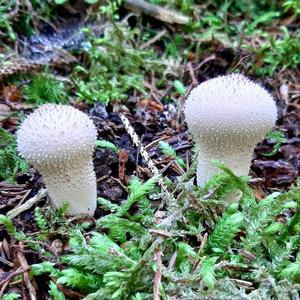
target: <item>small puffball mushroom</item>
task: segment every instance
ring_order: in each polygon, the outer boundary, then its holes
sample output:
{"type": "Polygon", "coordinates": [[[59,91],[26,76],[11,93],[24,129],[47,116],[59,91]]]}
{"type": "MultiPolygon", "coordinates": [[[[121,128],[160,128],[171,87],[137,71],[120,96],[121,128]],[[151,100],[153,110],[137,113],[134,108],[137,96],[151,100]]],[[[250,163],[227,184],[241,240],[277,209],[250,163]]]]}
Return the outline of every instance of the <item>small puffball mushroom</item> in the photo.
{"type": "Polygon", "coordinates": [[[232,74],[230,75],[222,76],[205,81],[192,90],[187,99],[185,106],[185,113],[187,124],[196,144],[196,149],[198,153],[197,178],[197,183],[200,187],[207,182],[212,176],[220,172],[211,162],[212,159],[217,159],[232,169],[235,174],[239,176],[248,174],[253,151],[256,145],[275,124],[277,117],[277,111],[275,103],[271,95],[262,87],[240,74],[232,74]]]}
{"type": "Polygon", "coordinates": [[[93,165],[92,158],[95,143],[97,136],[97,131],[91,119],[85,114],[79,110],[67,105],[46,104],[41,106],[26,118],[17,132],[17,148],[20,154],[42,174],[48,191],[49,196],[54,206],[59,209],[66,201],[69,205],[68,215],[84,214],[93,215],[96,208],[96,178],[93,165]]]}

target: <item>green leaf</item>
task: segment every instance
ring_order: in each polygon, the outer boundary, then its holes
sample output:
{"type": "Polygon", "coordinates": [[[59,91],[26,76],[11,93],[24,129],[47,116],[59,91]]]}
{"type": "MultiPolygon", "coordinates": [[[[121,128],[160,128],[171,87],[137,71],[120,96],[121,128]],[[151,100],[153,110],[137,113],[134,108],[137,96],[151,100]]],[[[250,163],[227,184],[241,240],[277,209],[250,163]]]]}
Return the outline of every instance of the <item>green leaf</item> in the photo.
{"type": "Polygon", "coordinates": [[[0,181],[4,180],[11,183],[15,182],[16,175],[20,172],[27,172],[28,168],[28,163],[17,154],[17,149],[15,136],[11,134],[2,128],[0,128],[0,181]]]}
{"type": "Polygon", "coordinates": [[[17,231],[11,219],[1,214],[0,215],[0,224],[3,224],[6,228],[9,234],[16,238],[18,240],[22,240],[26,239],[26,235],[21,231],[17,231]]]}
{"type": "Polygon", "coordinates": [[[61,271],[60,270],[60,275],[58,279],[57,280],[57,284],[64,284],[71,287],[76,288],[78,288],[86,292],[93,292],[100,288],[102,281],[100,276],[87,273],[84,273],[78,269],[74,268],[69,268],[61,271]]]}
{"type": "Polygon", "coordinates": [[[113,213],[117,212],[119,209],[120,208],[119,205],[112,203],[108,200],[104,198],[100,197],[99,198],[98,196],[97,201],[100,207],[101,208],[105,210],[109,211],[113,213]]]}
{"type": "Polygon", "coordinates": [[[177,80],[174,81],[174,86],[176,90],[176,92],[180,94],[180,95],[184,95],[186,92],[186,88],[181,81],[177,80]]]}
{"type": "Polygon", "coordinates": [[[275,142],[275,146],[274,144],[273,149],[271,152],[267,153],[262,153],[262,155],[269,157],[274,155],[277,154],[281,146],[286,140],[286,139],[283,132],[276,130],[272,130],[274,131],[269,132],[266,136],[267,139],[274,140],[275,142]]]}
{"type": "Polygon", "coordinates": [[[128,233],[133,236],[141,236],[147,232],[146,229],[141,226],[141,224],[122,218],[120,218],[114,215],[107,215],[107,216],[100,218],[97,222],[97,226],[101,228],[107,228],[109,231],[109,236],[112,240],[116,241],[125,242],[127,238],[126,239],[126,234],[128,233]]]}
{"type": "Polygon", "coordinates": [[[94,248],[97,252],[104,254],[104,255],[107,254],[110,249],[113,249],[120,253],[123,253],[123,249],[121,248],[115,243],[107,236],[103,234],[101,234],[97,232],[93,232],[93,236],[90,242],[90,246],[94,248]]]}
{"type": "Polygon", "coordinates": [[[209,237],[209,242],[208,240],[207,247],[213,251],[219,253],[225,252],[231,244],[233,240],[236,235],[240,230],[244,220],[244,215],[240,212],[232,213],[230,206],[227,211],[223,213],[222,217],[217,220],[215,227],[212,233],[209,237]]]}
{"type": "Polygon", "coordinates": [[[8,293],[2,296],[4,297],[0,298],[3,300],[13,300],[18,299],[22,296],[21,295],[13,292],[9,293],[8,293]]]}
{"type": "Polygon", "coordinates": [[[57,286],[54,282],[50,281],[49,287],[50,289],[49,288],[49,293],[51,297],[52,300],[64,300],[66,299],[64,294],[59,290],[57,286]]]}
{"type": "Polygon", "coordinates": [[[129,189],[130,193],[126,202],[119,208],[117,213],[115,214],[119,217],[121,217],[127,214],[132,205],[136,203],[141,211],[145,215],[147,215],[151,213],[150,205],[148,200],[146,197],[146,195],[152,192],[153,192],[160,177],[161,176],[154,176],[146,181],[147,182],[141,183],[140,181],[137,177],[133,176],[129,184],[129,189]]]}
{"type": "MultiPolygon", "coordinates": [[[[23,93],[25,97],[27,102],[36,105],[41,105],[46,103],[65,104],[68,102],[68,98],[67,89],[66,85],[62,81],[58,81],[56,77],[48,70],[37,75],[31,75],[30,80],[28,84],[24,85],[23,89],[23,93]]],[[[66,2],[65,0],[61,3],[56,4],[62,4],[66,2]]]]}
{"type": "Polygon", "coordinates": [[[285,227],[283,223],[277,222],[273,222],[275,223],[270,224],[268,227],[263,230],[262,234],[267,235],[271,235],[271,236],[275,234],[281,230],[285,227]]]}
{"type": "Polygon", "coordinates": [[[68,0],[54,0],[55,3],[59,5],[66,3],[68,0]]]}
{"type": "Polygon", "coordinates": [[[46,273],[51,273],[56,271],[54,267],[55,264],[47,261],[40,263],[31,265],[31,269],[30,273],[35,276],[37,276],[46,273]]]}
{"type": "Polygon", "coordinates": [[[208,288],[213,288],[215,284],[216,281],[214,269],[215,264],[218,258],[219,257],[212,257],[210,258],[203,258],[201,262],[201,265],[200,274],[203,279],[205,283],[208,288]]]}
{"type": "Polygon", "coordinates": [[[175,159],[177,155],[176,154],[175,150],[170,146],[170,144],[164,141],[160,141],[159,144],[160,149],[163,153],[164,154],[174,159],[175,159]]]}
{"type": "Polygon", "coordinates": [[[195,258],[197,257],[197,253],[195,251],[191,246],[186,243],[182,242],[179,242],[177,246],[178,248],[176,262],[177,266],[179,266],[184,262],[190,257],[195,258]]]}
{"type": "MultiPolygon", "coordinates": [[[[300,283],[300,260],[298,259],[297,258],[296,262],[292,262],[287,265],[286,267],[281,270],[280,275],[283,278],[285,278],[289,280],[290,281],[300,283]]],[[[298,256],[299,257],[300,257],[299,253],[298,256]]]]}
{"type": "Polygon", "coordinates": [[[110,149],[117,153],[119,151],[118,147],[114,144],[108,141],[104,140],[97,140],[96,143],[96,147],[98,147],[110,149]]]}

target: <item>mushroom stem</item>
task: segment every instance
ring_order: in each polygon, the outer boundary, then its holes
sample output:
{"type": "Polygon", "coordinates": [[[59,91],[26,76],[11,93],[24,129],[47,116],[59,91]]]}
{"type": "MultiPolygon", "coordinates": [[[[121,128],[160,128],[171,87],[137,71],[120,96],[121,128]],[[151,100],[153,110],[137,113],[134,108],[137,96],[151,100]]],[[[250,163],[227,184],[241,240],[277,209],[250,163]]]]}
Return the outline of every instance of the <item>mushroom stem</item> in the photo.
{"type": "Polygon", "coordinates": [[[243,151],[232,151],[232,149],[226,149],[220,147],[223,145],[215,144],[214,149],[210,151],[204,150],[197,146],[197,154],[198,152],[197,160],[197,185],[202,186],[212,177],[221,171],[211,163],[211,160],[218,160],[222,162],[231,169],[234,170],[235,175],[240,176],[247,175],[249,169],[253,151],[251,149],[247,149],[243,151]],[[218,150],[221,148],[223,151],[218,150]]]}
{"type": "Polygon", "coordinates": [[[49,196],[54,207],[58,209],[66,203],[69,205],[67,213],[69,215],[87,214],[92,216],[96,208],[96,177],[92,161],[88,162],[81,162],[76,164],[66,164],[64,167],[64,172],[58,168],[48,172],[47,170],[39,169],[42,175],[48,191],[49,196]],[[78,199],[82,199],[82,201],[78,201],[78,199]],[[58,188],[60,186],[63,188],[58,188]]]}

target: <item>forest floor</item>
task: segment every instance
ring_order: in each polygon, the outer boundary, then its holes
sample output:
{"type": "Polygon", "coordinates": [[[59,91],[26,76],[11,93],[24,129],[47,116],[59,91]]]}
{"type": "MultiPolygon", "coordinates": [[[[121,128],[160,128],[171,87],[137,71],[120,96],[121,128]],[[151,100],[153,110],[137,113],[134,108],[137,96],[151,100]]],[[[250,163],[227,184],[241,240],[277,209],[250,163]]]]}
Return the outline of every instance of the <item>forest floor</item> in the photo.
{"type": "Polygon", "coordinates": [[[0,299],[88,299],[156,299],[300,299],[300,186],[296,183],[300,170],[300,17],[300,5],[298,0],[268,1],[229,1],[207,0],[200,3],[190,0],[112,1],[16,1],[12,0],[0,3],[0,220],[0,299]],[[196,187],[193,142],[184,120],[183,105],[190,91],[204,80],[233,72],[241,72],[267,89],[274,97],[278,110],[277,125],[254,150],[249,176],[237,177],[225,166],[221,164],[222,173],[214,177],[203,187],[196,187]],[[66,217],[66,208],[55,211],[50,204],[41,175],[17,154],[15,133],[20,123],[37,107],[45,103],[70,104],[89,115],[97,128],[98,138],[94,155],[94,163],[97,180],[98,206],[94,217],[66,217]],[[242,197],[228,204],[226,196],[238,187],[242,192],[242,197]],[[160,174],[156,176],[141,150],[143,146],[160,174]],[[136,144],[130,132],[130,126],[138,136],[140,145],[136,144]],[[128,119],[129,125],[120,118],[121,113],[128,119]]]}

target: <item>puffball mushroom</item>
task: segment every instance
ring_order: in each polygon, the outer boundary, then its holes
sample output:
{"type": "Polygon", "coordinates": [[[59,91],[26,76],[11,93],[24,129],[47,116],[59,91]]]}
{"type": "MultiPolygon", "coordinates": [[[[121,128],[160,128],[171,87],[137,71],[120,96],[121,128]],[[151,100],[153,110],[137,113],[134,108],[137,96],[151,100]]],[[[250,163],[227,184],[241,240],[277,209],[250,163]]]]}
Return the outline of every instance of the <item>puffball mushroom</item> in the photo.
{"type": "Polygon", "coordinates": [[[93,215],[96,208],[96,178],[93,165],[92,157],[95,143],[97,136],[97,131],[91,119],[85,114],[77,109],[66,105],[46,104],[41,106],[26,118],[17,132],[17,148],[20,154],[42,174],[50,198],[54,206],[59,209],[66,202],[70,205],[67,214],[71,215],[84,214],[93,215]]]}
{"type": "Polygon", "coordinates": [[[253,150],[257,144],[274,125],[277,118],[277,111],[275,103],[271,95],[262,87],[241,74],[230,74],[232,75],[221,76],[205,81],[192,90],[186,101],[185,108],[185,113],[187,124],[196,144],[196,149],[198,153],[197,176],[197,184],[200,186],[206,183],[211,177],[220,171],[212,165],[211,160],[216,159],[222,162],[233,170],[236,175],[247,175],[249,171],[253,150]]]}

